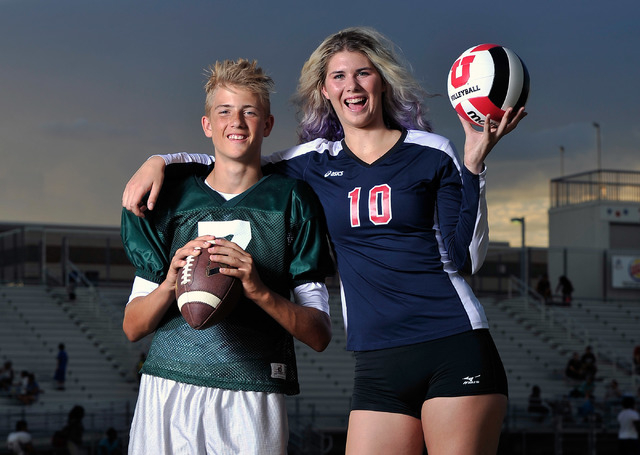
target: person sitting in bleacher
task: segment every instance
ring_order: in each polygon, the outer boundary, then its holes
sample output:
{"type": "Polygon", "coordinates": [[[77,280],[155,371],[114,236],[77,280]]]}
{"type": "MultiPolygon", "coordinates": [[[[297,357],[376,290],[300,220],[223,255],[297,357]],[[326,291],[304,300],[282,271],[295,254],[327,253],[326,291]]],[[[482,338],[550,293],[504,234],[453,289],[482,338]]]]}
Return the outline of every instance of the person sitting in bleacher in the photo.
{"type": "Polygon", "coordinates": [[[582,422],[587,422],[591,419],[595,419],[597,421],[601,421],[601,416],[596,410],[595,401],[595,397],[591,392],[587,392],[584,397],[584,401],[579,405],[577,409],[578,415],[582,420],[582,422]]]}
{"type": "Polygon", "coordinates": [[[620,455],[635,454],[640,453],[640,441],[639,437],[640,431],[640,416],[635,408],[635,399],[631,396],[624,396],[622,404],[623,408],[616,417],[619,425],[618,435],[619,451],[620,455]]]}
{"type": "Polygon", "coordinates": [[[12,388],[14,380],[14,372],[12,366],[12,361],[6,361],[3,367],[0,371],[0,391],[10,393],[12,388]]]}
{"type": "Polygon", "coordinates": [[[623,394],[619,387],[618,382],[613,378],[606,387],[605,395],[604,400],[606,406],[614,406],[621,405],[623,394]]]}
{"type": "Polygon", "coordinates": [[[39,395],[42,391],[39,387],[37,382],[33,373],[27,373],[26,380],[22,387],[18,396],[18,399],[22,404],[29,405],[33,404],[38,399],[39,395]]]}
{"type": "Polygon", "coordinates": [[[16,424],[15,431],[8,434],[7,441],[7,447],[11,454],[16,455],[23,455],[35,453],[32,436],[29,432],[27,422],[24,420],[19,420],[16,424]]]}
{"type": "Polygon", "coordinates": [[[582,363],[580,359],[580,356],[578,352],[574,352],[572,356],[569,360],[565,369],[565,376],[570,379],[575,380],[580,380],[584,379],[584,373],[582,367],[582,363]]]}
{"type": "Polygon", "coordinates": [[[532,391],[529,397],[528,412],[529,413],[536,417],[538,421],[543,421],[545,417],[549,414],[551,410],[549,406],[543,401],[541,394],[541,388],[537,385],[532,386],[532,391]]]}
{"type": "Polygon", "coordinates": [[[570,391],[569,396],[572,398],[580,398],[587,397],[594,394],[595,390],[595,385],[593,376],[587,376],[583,382],[576,386],[570,391]]]}
{"type": "Polygon", "coordinates": [[[638,345],[634,348],[633,355],[633,374],[638,375],[640,375],[640,345],[638,345]]]}
{"type": "Polygon", "coordinates": [[[595,377],[597,372],[596,357],[591,346],[586,346],[585,351],[580,359],[582,364],[582,369],[585,378],[592,377],[595,381],[595,377]]]}

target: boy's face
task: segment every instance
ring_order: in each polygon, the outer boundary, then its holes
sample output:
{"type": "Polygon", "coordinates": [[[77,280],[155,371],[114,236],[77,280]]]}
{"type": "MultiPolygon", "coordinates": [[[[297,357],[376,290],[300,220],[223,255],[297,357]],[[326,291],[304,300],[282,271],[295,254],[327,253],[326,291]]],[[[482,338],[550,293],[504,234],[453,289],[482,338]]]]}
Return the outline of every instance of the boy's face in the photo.
{"type": "Polygon", "coordinates": [[[269,135],[274,123],[273,115],[267,114],[258,96],[241,87],[229,86],[227,87],[219,87],[214,91],[212,106],[208,116],[203,116],[202,125],[205,135],[211,138],[215,148],[216,160],[228,158],[234,160],[254,159],[260,156],[262,140],[269,135]]]}

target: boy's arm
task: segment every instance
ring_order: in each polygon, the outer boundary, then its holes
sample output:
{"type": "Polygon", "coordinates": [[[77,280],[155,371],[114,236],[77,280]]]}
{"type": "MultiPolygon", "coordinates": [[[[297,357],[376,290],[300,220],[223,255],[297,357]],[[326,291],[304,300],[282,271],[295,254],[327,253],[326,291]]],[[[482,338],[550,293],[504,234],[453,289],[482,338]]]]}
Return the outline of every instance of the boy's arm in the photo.
{"type": "Polygon", "coordinates": [[[202,236],[192,241],[176,251],[164,280],[156,288],[152,282],[136,277],[132,292],[132,298],[125,308],[123,323],[123,330],[130,341],[137,341],[155,331],[167,311],[175,301],[175,286],[179,268],[186,264],[185,258],[190,255],[196,255],[201,254],[201,248],[206,248],[211,245],[210,240],[213,236],[202,236]]]}
{"type": "Polygon", "coordinates": [[[304,302],[295,303],[270,290],[265,285],[264,289],[252,292],[250,298],[294,337],[318,352],[322,352],[328,345],[332,337],[330,317],[328,313],[312,306],[305,306],[304,302]]]}
{"type": "Polygon", "coordinates": [[[166,312],[175,300],[175,291],[165,281],[147,295],[135,297],[125,307],[123,323],[123,330],[128,339],[133,342],[138,341],[155,330],[166,312]]]}
{"type": "Polygon", "coordinates": [[[144,212],[147,210],[152,210],[157,200],[161,188],[163,184],[166,165],[170,164],[189,163],[197,163],[205,165],[211,165],[214,161],[212,156],[201,154],[188,154],[184,152],[166,155],[154,155],[144,162],[128,182],[125,188],[122,199],[122,206],[139,217],[144,218],[144,212]],[[149,196],[145,204],[144,197],[149,192],[149,196]]]}
{"type": "Polygon", "coordinates": [[[331,325],[329,315],[325,312],[314,307],[298,305],[268,288],[261,279],[253,261],[252,256],[236,244],[222,238],[215,238],[213,247],[208,250],[213,261],[229,264],[232,268],[220,268],[220,273],[236,277],[242,281],[245,296],[254,302],[297,339],[319,352],[324,351],[331,339],[331,325]]]}
{"type": "Polygon", "coordinates": [[[328,345],[332,337],[330,317],[327,313],[315,308],[301,305],[294,303],[265,287],[266,292],[256,293],[253,299],[256,303],[283,327],[297,339],[319,352],[323,351],[328,345]]]}

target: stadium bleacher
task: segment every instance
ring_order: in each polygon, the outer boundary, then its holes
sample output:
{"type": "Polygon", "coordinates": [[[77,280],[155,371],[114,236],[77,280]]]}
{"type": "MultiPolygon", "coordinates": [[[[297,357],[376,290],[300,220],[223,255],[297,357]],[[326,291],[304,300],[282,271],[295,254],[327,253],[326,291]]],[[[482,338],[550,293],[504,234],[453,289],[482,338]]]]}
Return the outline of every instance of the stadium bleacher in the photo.
{"type": "MultiPolygon", "coordinates": [[[[134,368],[141,352],[146,352],[149,340],[134,344],[127,341],[121,329],[122,310],[130,288],[78,289],[75,301],[69,301],[65,288],[52,288],[41,285],[0,286],[0,361],[11,360],[17,375],[23,370],[34,372],[43,392],[35,404],[25,407],[9,396],[0,397],[0,426],[6,433],[10,430],[17,415],[32,415],[34,423],[41,421],[46,413],[65,413],[75,404],[82,404],[87,410],[124,409],[131,413],[137,394],[137,385],[134,368]],[[53,379],[58,343],[66,344],[69,360],[66,391],[56,391],[53,379]]],[[[635,394],[636,383],[630,369],[631,352],[639,343],[640,304],[635,302],[611,302],[579,301],[568,307],[541,307],[537,303],[518,298],[482,298],[492,332],[506,368],[510,386],[510,414],[524,414],[533,384],[541,387],[544,399],[558,401],[566,398],[574,384],[564,377],[564,368],[572,352],[582,353],[586,345],[592,345],[599,361],[595,395],[599,402],[604,398],[605,384],[614,378],[625,392],[635,394]]],[[[333,340],[325,352],[319,353],[296,341],[301,394],[287,399],[291,429],[299,436],[312,428],[321,440],[326,433],[338,434],[345,431],[348,417],[354,366],[353,354],[345,349],[346,337],[337,289],[331,289],[331,306],[333,330],[333,340]]],[[[529,419],[508,417],[508,425],[532,425],[529,419]]],[[[127,431],[126,423],[120,421],[120,431],[127,431]]],[[[43,423],[49,433],[52,428],[43,423]]]]}
{"type": "MultiPolygon", "coordinates": [[[[53,409],[65,406],[70,402],[88,403],[86,407],[102,405],[116,401],[135,401],[136,394],[133,385],[133,374],[125,375],[120,362],[114,362],[113,353],[125,351],[115,344],[115,339],[109,339],[92,331],[86,322],[89,318],[80,319],[78,312],[68,309],[70,305],[88,308],[87,299],[78,298],[74,303],[63,302],[56,293],[44,286],[24,286],[20,287],[3,287],[0,294],[3,316],[1,326],[2,337],[0,354],[3,360],[11,360],[17,374],[24,370],[34,373],[43,392],[34,406],[41,409],[53,409]],[[59,343],[64,343],[69,357],[67,373],[66,390],[56,391],[53,379],[59,343]]],[[[133,371],[133,359],[127,369],[133,371]]]]}

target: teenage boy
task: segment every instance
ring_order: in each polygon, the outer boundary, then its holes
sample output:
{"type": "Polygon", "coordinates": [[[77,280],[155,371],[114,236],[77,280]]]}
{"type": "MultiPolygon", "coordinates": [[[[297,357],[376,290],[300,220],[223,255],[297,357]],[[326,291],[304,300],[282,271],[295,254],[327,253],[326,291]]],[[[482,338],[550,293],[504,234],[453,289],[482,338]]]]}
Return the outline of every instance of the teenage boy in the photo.
{"type": "Polygon", "coordinates": [[[260,165],[262,139],[270,134],[275,120],[270,113],[269,95],[274,83],[254,61],[241,60],[217,62],[210,69],[202,128],[215,147],[216,166],[207,177],[167,177],[158,206],[144,220],[123,210],[122,236],[128,256],[136,268],[136,276],[122,326],[129,340],[135,341],[156,332],[142,371],[141,387],[130,434],[130,453],[286,454],[288,428],[284,396],[299,393],[293,336],[319,352],[329,344],[331,333],[325,277],[333,272],[321,207],[311,189],[302,182],[276,175],[263,176],[260,165]],[[175,303],[175,286],[178,269],[186,263],[187,255],[207,254],[214,261],[230,265],[219,272],[239,278],[245,295],[227,319],[206,330],[193,330],[183,319],[175,303]],[[295,303],[288,299],[293,291],[295,303]]]}

